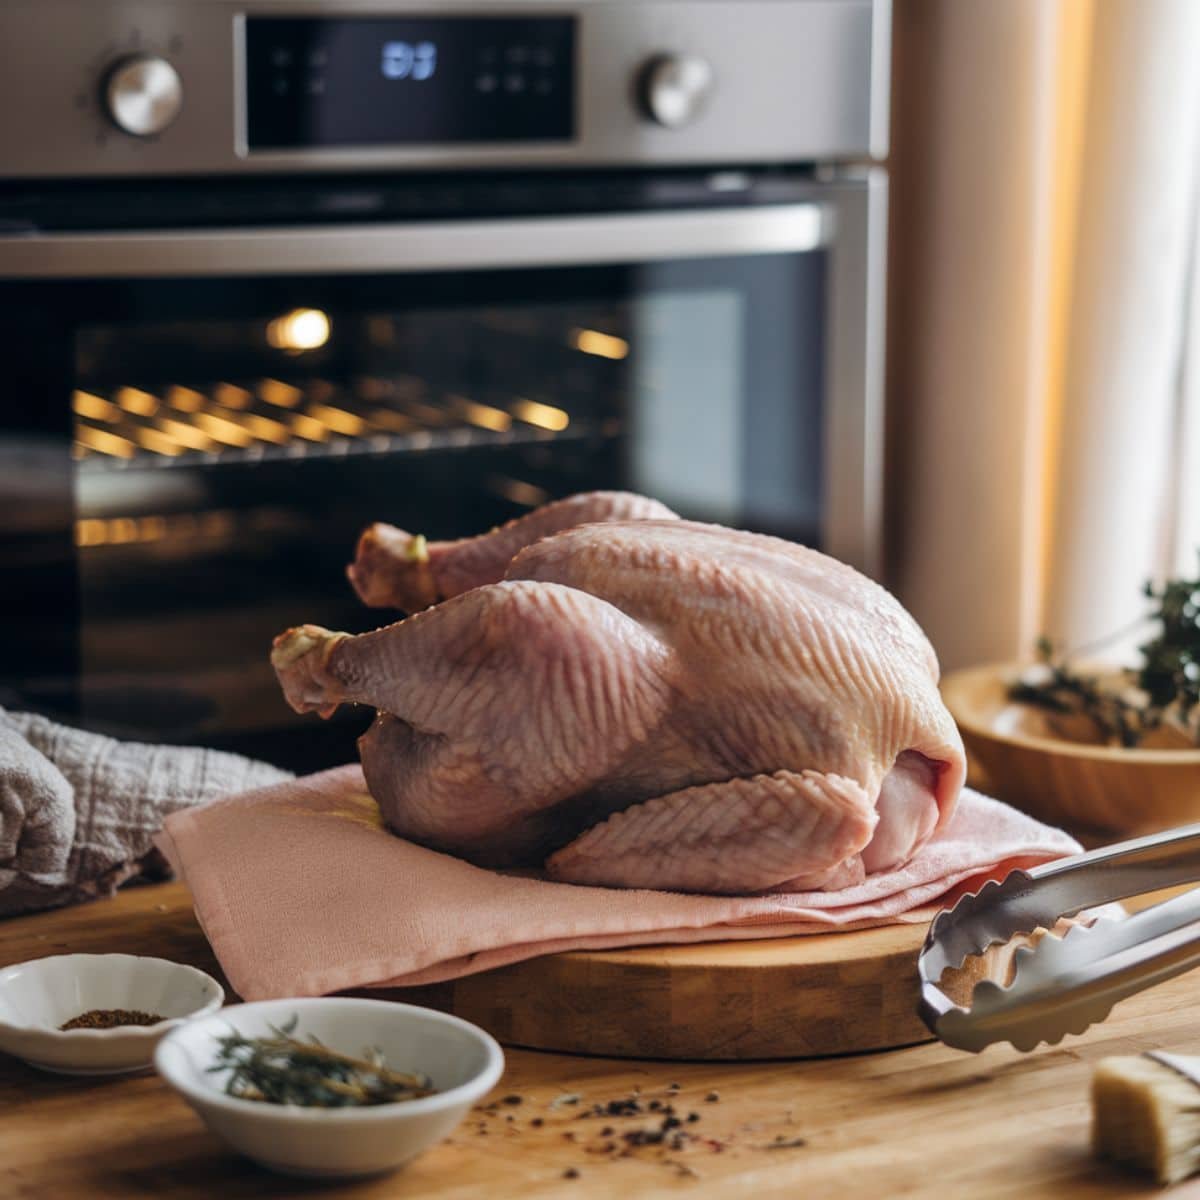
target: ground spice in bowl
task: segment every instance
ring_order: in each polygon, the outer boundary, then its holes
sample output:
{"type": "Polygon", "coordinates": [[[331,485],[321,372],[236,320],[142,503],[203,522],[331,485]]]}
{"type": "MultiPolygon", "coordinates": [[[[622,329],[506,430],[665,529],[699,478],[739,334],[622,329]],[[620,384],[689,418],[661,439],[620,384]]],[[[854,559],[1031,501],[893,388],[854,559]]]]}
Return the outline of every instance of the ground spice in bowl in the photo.
{"type": "Polygon", "coordinates": [[[80,1014],[59,1026],[59,1031],[68,1031],[78,1029],[108,1029],[124,1026],[150,1026],[167,1019],[161,1015],[134,1010],[112,1009],[93,1009],[80,1014]]]}

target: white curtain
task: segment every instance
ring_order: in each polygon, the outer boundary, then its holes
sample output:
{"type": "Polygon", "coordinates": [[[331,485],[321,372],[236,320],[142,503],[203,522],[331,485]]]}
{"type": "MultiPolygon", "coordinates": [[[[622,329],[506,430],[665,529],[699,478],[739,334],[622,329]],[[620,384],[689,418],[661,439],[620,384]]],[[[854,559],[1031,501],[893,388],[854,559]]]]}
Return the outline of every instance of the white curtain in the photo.
{"type": "Polygon", "coordinates": [[[1200,120],[1200,4],[1195,0],[1100,0],[1094,20],[1067,351],[1047,587],[1046,621],[1049,632],[1071,642],[1091,642],[1124,626],[1145,609],[1139,584],[1176,568],[1176,532],[1183,533],[1180,442],[1188,345],[1189,273],[1194,274],[1200,120]]]}
{"type": "Polygon", "coordinates": [[[891,582],[931,635],[945,666],[1028,655],[1039,632],[1076,646],[1113,631],[1143,610],[1142,582],[1196,565],[1192,547],[1200,538],[1200,308],[1196,242],[1200,219],[1200,1],[1181,0],[897,0],[889,389],[891,582]]]}
{"type": "Polygon", "coordinates": [[[1188,321],[1179,392],[1178,426],[1176,524],[1174,542],[1175,571],[1190,578],[1200,577],[1200,199],[1194,207],[1191,253],[1191,277],[1188,298],[1188,321]]]}

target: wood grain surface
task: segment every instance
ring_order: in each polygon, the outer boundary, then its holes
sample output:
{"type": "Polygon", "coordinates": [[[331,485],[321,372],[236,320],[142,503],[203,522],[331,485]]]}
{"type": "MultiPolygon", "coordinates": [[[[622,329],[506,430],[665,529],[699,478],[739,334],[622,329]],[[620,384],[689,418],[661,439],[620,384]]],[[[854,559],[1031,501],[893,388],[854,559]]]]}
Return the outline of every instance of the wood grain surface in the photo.
{"type": "Polygon", "coordinates": [[[942,696],[961,730],[971,767],[973,785],[1049,824],[1066,828],[1085,840],[1109,840],[1152,832],[1200,820],[1200,749],[1125,749],[1067,741],[1054,737],[1044,711],[1029,705],[1015,705],[1007,698],[1008,683],[1016,669],[1009,663],[968,668],[948,674],[941,681],[942,696]]]}
{"type": "Polygon", "coordinates": [[[701,1060],[804,1057],[890,1048],[930,1039],[917,1014],[916,960],[927,926],[910,925],[808,937],[564,953],[541,957],[447,983],[385,994],[450,1011],[485,1027],[506,1044],[563,1052],[701,1060]]]}
{"type": "MultiPolygon", "coordinates": [[[[729,1196],[831,1198],[900,1196],[924,1199],[1044,1197],[1071,1199],[1159,1195],[1146,1181],[1092,1160],[1088,1148],[1088,1083],[1091,1064],[1103,1055],[1159,1048],[1200,1054],[1200,976],[1185,976],[1121,1004],[1107,1023],[1062,1045],[1023,1056],[1005,1046],[971,1057],[935,1043],[881,1053],[793,1062],[679,1063],[621,1060],[509,1050],[507,1072],[490,1101],[519,1095],[521,1103],[481,1106],[451,1138],[395,1175],[346,1185],[314,1184],[273,1175],[239,1158],[205,1130],[186,1104],[153,1075],[86,1080],[52,1076],[0,1057],[0,1196],[7,1200],[121,1200],[146,1196],[237,1200],[244,1197],[435,1197],[450,1200],[494,1200],[498,1197],[729,1196]],[[674,1105],[694,1136],[680,1150],[628,1145],[622,1134],[659,1127],[661,1113],[648,1110],[653,1100],[674,1105]],[[591,1105],[631,1096],[639,1088],[644,1112],[628,1117],[588,1117],[591,1105]]],[[[219,973],[180,885],[160,885],[124,891],[114,900],[0,923],[0,962],[9,963],[54,953],[121,951],[165,956],[219,973]]],[[[1200,1185],[1182,1185],[1171,1198],[1200,1196],[1200,1185]]]]}

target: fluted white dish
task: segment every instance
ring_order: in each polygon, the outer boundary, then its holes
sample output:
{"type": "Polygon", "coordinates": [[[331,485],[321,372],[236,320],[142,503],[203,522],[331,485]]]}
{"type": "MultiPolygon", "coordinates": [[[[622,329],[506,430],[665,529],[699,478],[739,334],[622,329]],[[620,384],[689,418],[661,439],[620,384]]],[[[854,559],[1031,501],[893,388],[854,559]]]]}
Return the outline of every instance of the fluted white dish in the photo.
{"type": "Polygon", "coordinates": [[[44,1070],[68,1074],[97,1075],[131,1072],[149,1067],[159,1039],[183,1022],[216,1012],[224,1001],[224,993],[217,981],[199,969],[158,958],[120,954],[70,954],[33,960],[0,969],[0,1049],[44,1070]],[[63,1031],[58,1027],[82,1013],[97,1009],[124,1009],[159,1014],[165,1019],[153,1025],[63,1031]]]}
{"type": "Polygon", "coordinates": [[[333,1177],[378,1174],[396,1168],[450,1134],[474,1104],[491,1090],[504,1071],[503,1051],[487,1033],[462,1019],[413,1005],[357,998],[328,997],[266,1001],[230,1006],[219,1013],[174,1029],[160,1044],[154,1058],[159,1073],[192,1106],[210,1130],[246,1156],[271,1169],[294,1175],[333,1177]],[[224,1094],[225,1072],[210,1072],[219,1051],[218,1039],[233,1030],[249,1038],[264,1036],[297,1017],[295,1036],[306,1039],[311,1033],[330,1049],[357,1056],[367,1047],[378,1048],[390,1068],[427,1075],[436,1091],[429,1097],[365,1107],[327,1108],[286,1105],[240,1099],[224,1094]]]}

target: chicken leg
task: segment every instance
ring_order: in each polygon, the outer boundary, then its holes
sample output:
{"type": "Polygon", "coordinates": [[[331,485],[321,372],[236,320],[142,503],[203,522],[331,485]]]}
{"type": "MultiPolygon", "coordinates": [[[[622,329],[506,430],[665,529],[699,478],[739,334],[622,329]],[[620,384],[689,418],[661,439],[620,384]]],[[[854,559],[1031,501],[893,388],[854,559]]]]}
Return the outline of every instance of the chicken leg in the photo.
{"type": "Polygon", "coordinates": [[[477,586],[501,581],[512,558],[523,548],[547,536],[586,523],[615,520],[670,519],[676,515],[660,502],[628,492],[594,492],[575,495],[549,504],[482,535],[455,541],[427,543],[422,535],[413,535],[385,523],[372,524],[359,538],[354,562],[347,568],[347,576],[364,604],[374,607],[391,607],[412,613],[477,586]]]}
{"type": "Polygon", "coordinates": [[[354,637],[307,624],[277,637],[271,658],[292,708],[329,715],[342,701],[369,703],[386,715],[359,744],[368,781],[388,825],[398,834],[491,865],[538,860],[610,810],[559,804],[584,792],[654,731],[670,704],[671,651],[641,625],[598,597],[560,585],[516,581],[480,587],[383,629],[354,637]],[[558,806],[552,823],[538,814],[558,806]]]}

